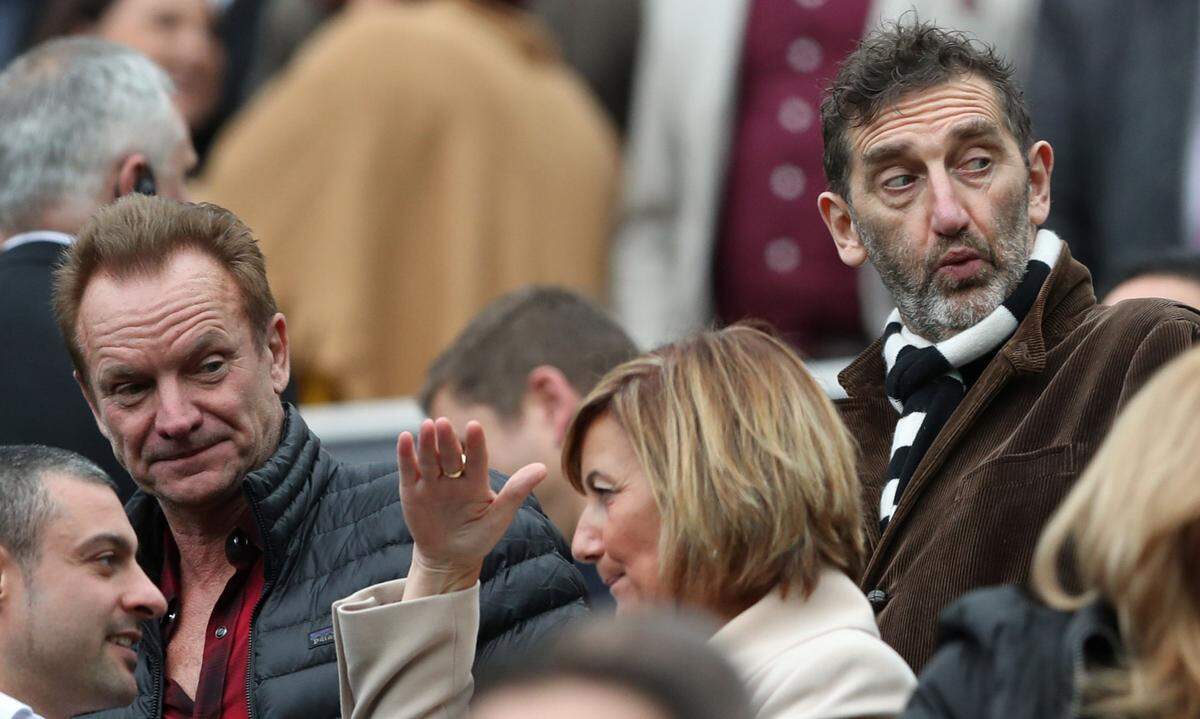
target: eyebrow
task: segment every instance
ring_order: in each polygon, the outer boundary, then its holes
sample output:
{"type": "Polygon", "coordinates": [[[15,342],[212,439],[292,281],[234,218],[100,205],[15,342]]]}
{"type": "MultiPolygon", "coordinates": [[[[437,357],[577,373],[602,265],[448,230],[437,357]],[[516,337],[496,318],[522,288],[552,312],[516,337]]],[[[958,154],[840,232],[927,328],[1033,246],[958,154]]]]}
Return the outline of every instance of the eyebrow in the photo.
{"type": "MultiPolygon", "coordinates": [[[[955,126],[950,133],[950,139],[960,142],[966,140],[982,138],[997,139],[1001,134],[1000,129],[995,122],[981,117],[976,117],[964,121],[955,126]]],[[[912,142],[902,140],[877,146],[864,153],[862,159],[863,166],[868,169],[886,164],[903,156],[911,150],[912,142]]]]}
{"type": "Polygon", "coordinates": [[[226,336],[221,332],[215,329],[209,329],[192,342],[186,351],[185,356],[190,359],[209,353],[216,346],[226,344],[226,336]]]}
{"type": "Polygon", "coordinates": [[[103,532],[91,536],[80,543],[77,548],[77,554],[85,555],[94,550],[107,546],[115,548],[129,554],[135,554],[136,548],[125,536],[112,532],[103,532]]]}

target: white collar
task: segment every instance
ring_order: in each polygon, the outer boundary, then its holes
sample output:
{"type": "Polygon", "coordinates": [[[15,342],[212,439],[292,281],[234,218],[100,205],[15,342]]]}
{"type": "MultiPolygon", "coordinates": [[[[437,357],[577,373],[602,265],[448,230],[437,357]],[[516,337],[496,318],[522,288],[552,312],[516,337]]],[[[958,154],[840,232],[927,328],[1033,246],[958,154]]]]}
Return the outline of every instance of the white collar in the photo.
{"type": "Polygon", "coordinates": [[[8,238],[0,247],[0,252],[8,251],[25,244],[36,242],[52,242],[66,246],[70,246],[74,241],[74,236],[61,232],[44,230],[21,233],[8,238]]]}
{"type": "Polygon", "coordinates": [[[36,714],[29,706],[10,696],[0,691],[0,719],[43,719],[40,715],[36,714]]]}

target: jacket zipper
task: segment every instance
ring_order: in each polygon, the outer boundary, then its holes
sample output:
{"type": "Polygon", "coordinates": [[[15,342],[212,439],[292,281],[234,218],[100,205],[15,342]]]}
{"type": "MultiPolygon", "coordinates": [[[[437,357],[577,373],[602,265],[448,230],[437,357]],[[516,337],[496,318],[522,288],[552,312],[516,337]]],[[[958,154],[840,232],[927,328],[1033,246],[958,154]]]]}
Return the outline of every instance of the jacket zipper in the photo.
{"type": "MultiPolygon", "coordinates": [[[[254,665],[254,629],[259,611],[267,596],[273,587],[275,578],[270,576],[264,584],[263,589],[252,610],[251,621],[248,634],[247,657],[247,665],[245,681],[245,692],[247,711],[249,719],[254,719],[255,713],[251,695],[251,687],[254,665]]],[[[264,547],[263,562],[266,569],[270,544],[268,535],[265,531],[257,503],[247,489],[246,494],[256,524],[263,541],[264,547]]]]}
{"type": "Polygon", "coordinates": [[[163,688],[165,680],[165,646],[163,646],[164,657],[161,668],[157,666],[158,663],[147,654],[147,660],[153,679],[153,693],[152,697],[153,701],[154,713],[152,716],[159,717],[163,716],[163,688]]]}

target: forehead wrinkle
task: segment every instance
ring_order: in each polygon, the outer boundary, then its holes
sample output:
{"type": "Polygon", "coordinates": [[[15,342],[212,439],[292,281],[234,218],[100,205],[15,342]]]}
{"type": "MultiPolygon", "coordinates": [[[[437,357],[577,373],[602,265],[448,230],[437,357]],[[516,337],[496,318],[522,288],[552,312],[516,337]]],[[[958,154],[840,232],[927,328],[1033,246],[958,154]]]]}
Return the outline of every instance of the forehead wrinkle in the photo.
{"type": "Polygon", "coordinates": [[[1003,113],[994,92],[984,81],[972,78],[907,95],[893,107],[886,110],[870,124],[855,128],[853,144],[857,154],[861,155],[884,134],[906,131],[922,125],[926,126],[926,131],[939,131],[952,119],[969,114],[998,123],[1002,121],[1003,113]]]}
{"type": "Polygon", "coordinates": [[[122,307],[112,308],[115,302],[109,301],[108,314],[81,327],[85,345],[98,344],[94,351],[102,362],[114,355],[120,355],[129,349],[126,344],[162,343],[169,348],[185,336],[194,335],[197,331],[228,332],[221,319],[236,316],[236,293],[223,283],[213,282],[212,278],[191,277],[166,289],[160,298],[142,309],[131,311],[122,307]],[[226,312],[222,313],[222,305],[226,305],[226,312]]]}

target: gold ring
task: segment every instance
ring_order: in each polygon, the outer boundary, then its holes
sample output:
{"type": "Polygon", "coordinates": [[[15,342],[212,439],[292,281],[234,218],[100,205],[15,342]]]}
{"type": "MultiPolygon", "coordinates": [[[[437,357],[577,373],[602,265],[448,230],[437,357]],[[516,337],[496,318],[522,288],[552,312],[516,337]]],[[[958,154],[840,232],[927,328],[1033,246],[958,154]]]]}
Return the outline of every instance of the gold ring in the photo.
{"type": "Polygon", "coordinates": [[[444,476],[451,479],[456,479],[461,477],[465,471],[466,459],[466,454],[460,454],[462,464],[458,470],[452,473],[443,471],[444,476]]]}

